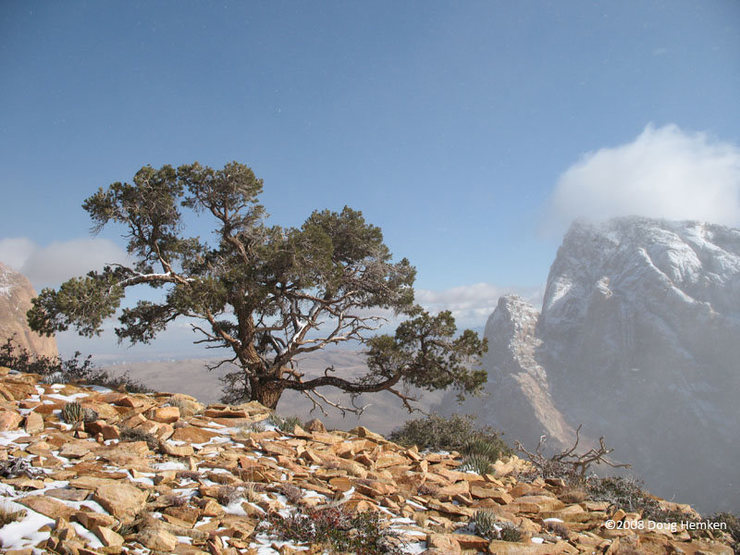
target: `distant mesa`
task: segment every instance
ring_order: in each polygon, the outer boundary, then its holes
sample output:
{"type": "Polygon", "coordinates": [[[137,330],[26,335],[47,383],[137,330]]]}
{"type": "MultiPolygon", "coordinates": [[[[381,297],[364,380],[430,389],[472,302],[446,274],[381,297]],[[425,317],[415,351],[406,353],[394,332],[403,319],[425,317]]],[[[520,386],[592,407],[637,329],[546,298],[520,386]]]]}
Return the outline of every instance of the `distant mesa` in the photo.
{"type": "Polygon", "coordinates": [[[30,282],[25,276],[0,262],[0,344],[4,344],[8,338],[13,337],[16,344],[35,355],[54,357],[58,355],[56,340],[52,337],[42,336],[32,331],[27,324],[26,313],[31,307],[31,300],[36,294],[30,282]]]}
{"type": "Polygon", "coordinates": [[[481,421],[504,430],[508,440],[520,439],[526,446],[535,446],[541,434],[547,434],[552,450],[571,445],[578,424],[592,441],[603,434],[621,461],[632,463],[634,472],[655,494],[683,499],[704,510],[740,510],[740,363],[740,230],[696,222],[674,222],[628,216],[597,225],[575,223],[567,233],[550,270],[541,312],[517,296],[502,297],[484,330],[490,346],[484,363],[489,372],[488,397],[471,399],[463,409],[478,414],[481,421]]]}

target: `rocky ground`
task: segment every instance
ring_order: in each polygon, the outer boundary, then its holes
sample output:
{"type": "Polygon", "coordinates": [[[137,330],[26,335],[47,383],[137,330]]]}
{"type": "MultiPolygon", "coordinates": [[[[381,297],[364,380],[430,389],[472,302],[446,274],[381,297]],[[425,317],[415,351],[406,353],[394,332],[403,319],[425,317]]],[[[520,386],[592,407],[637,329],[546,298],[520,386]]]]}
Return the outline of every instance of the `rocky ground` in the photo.
{"type": "MultiPolygon", "coordinates": [[[[318,514],[325,507],[347,514],[377,513],[384,537],[382,550],[411,553],[732,553],[729,537],[715,533],[715,539],[691,537],[685,530],[607,529],[608,518],[623,524],[638,523],[641,515],[611,510],[607,503],[572,499],[562,481],[537,478],[526,482],[516,477],[530,464],[515,457],[495,463],[492,475],[460,471],[458,453],[423,453],[390,442],[361,426],[349,432],[327,432],[317,420],[305,428],[278,429],[266,408],[253,403],[232,407],[201,404],[184,394],[127,394],[96,387],[40,383],[38,376],[0,369],[0,475],[0,513],[6,523],[0,529],[0,544],[6,553],[255,553],[332,552],[326,545],[313,545],[280,534],[274,523],[298,514],[318,514]],[[522,532],[517,542],[485,539],[473,523],[476,511],[489,510],[499,524],[512,523],[522,532]],[[85,422],[64,423],[61,412],[69,402],[81,405],[85,422]]],[[[690,507],[663,502],[666,508],[692,514],[690,507]]]]}

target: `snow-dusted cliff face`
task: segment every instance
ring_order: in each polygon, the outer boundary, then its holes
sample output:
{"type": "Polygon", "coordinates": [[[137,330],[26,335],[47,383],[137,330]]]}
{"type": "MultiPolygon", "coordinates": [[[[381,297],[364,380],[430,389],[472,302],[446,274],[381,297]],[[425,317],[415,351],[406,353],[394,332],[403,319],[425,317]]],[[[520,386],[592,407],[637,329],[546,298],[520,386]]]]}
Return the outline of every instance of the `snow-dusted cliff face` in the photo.
{"type": "Polygon", "coordinates": [[[515,296],[502,298],[485,328],[490,347],[485,363],[489,373],[488,398],[472,401],[466,409],[477,412],[481,421],[502,427],[508,439],[535,445],[541,433],[549,435],[552,448],[566,444],[579,423],[588,438],[604,435],[620,461],[633,463],[633,470],[655,493],[670,498],[673,494],[706,509],[740,509],[740,286],[740,230],[694,222],[671,222],[632,217],[613,220],[599,226],[575,223],[565,236],[549,275],[541,313],[515,296]]]}
{"type": "Polygon", "coordinates": [[[31,353],[46,356],[57,356],[57,347],[55,339],[41,336],[31,331],[27,324],[26,313],[31,307],[31,300],[35,295],[32,285],[25,276],[0,263],[0,343],[4,344],[8,338],[13,336],[16,344],[22,346],[31,353]]]}

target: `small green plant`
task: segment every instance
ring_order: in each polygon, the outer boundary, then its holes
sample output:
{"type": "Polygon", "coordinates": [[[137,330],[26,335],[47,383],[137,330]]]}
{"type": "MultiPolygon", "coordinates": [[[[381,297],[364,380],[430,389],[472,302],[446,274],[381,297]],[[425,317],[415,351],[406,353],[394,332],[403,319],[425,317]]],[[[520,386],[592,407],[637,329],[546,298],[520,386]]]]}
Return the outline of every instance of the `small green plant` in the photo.
{"type": "Polygon", "coordinates": [[[509,542],[517,542],[521,541],[522,537],[522,532],[518,527],[513,524],[509,523],[505,523],[501,526],[501,530],[499,532],[499,539],[509,542]]]}
{"type": "Polygon", "coordinates": [[[276,415],[272,415],[271,418],[273,424],[277,426],[279,430],[285,433],[292,433],[296,425],[298,426],[302,426],[301,420],[296,416],[283,417],[276,415]]]}
{"type": "Polygon", "coordinates": [[[325,507],[317,509],[302,509],[286,517],[276,513],[269,513],[263,525],[267,531],[280,539],[315,545],[325,545],[333,552],[349,552],[361,555],[390,554],[401,554],[399,547],[393,540],[397,537],[381,520],[378,514],[374,512],[349,513],[338,507],[325,507]]]}
{"type": "Polygon", "coordinates": [[[6,503],[0,503],[0,529],[8,524],[22,520],[26,516],[27,512],[24,510],[16,510],[6,503]]]}
{"type": "Polygon", "coordinates": [[[141,441],[145,441],[149,449],[153,451],[158,451],[160,447],[160,443],[157,437],[150,433],[137,428],[123,427],[119,429],[120,441],[124,442],[128,441],[132,442],[141,441]]]}
{"type": "Polygon", "coordinates": [[[549,521],[545,523],[545,529],[551,533],[567,541],[569,539],[570,533],[567,527],[561,522],[549,521]]]}
{"type": "Polygon", "coordinates": [[[462,460],[462,465],[458,468],[463,471],[472,471],[482,476],[491,472],[491,463],[490,459],[483,455],[474,454],[465,456],[462,460]]]}
{"type": "Polygon", "coordinates": [[[482,537],[488,539],[495,539],[498,537],[497,518],[493,512],[489,510],[480,510],[475,513],[473,522],[474,522],[477,534],[482,537]]]}
{"type": "Polygon", "coordinates": [[[477,535],[486,539],[493,540],[500,540],[514,542],[521,541],[522,535],[518,527],[510,523],[499,521],[495,513],[489,510],[480,510],[475,513],[473,520],[477,535]]]}
{"type": "Polygon", "coordinates": [[[73,425],[78,424],[84,421],[85,412],[82,406],[76,402],[69,402],[64,405],[61,411],[61,418],[65,423],[73,425]]]}

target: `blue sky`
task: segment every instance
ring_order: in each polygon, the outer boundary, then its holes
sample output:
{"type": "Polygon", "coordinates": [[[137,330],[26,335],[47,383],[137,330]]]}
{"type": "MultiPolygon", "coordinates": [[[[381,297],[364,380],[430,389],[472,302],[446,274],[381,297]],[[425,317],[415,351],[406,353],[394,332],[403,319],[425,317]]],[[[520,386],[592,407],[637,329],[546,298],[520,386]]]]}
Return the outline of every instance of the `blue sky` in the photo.
{"type": "Polygon", "coordinates": [[[195,160],[217,167],[232,159],[249,164],[265,181],[263,200],[275,223],[298,226],[313,209],[353,207],[382,228],[393,252],[418,266],[418,286],[432,303],[479,302],[478,324],[500,291],[513,287],[526,291],[542,285],[568,219],[588,215],[584,206],[609,217],[651,206],[648,215],[706,218],[738,226],[740,117],[740,2],[646,1],[560,2],[4,2],[0,14],[0,185],[4,202],[0,219],[0,258],[29,273],[36,286],[60,281],[60,269],[38,261],[57,251],[70,271],[98,256],[111,256],[123,243],[112,228],[101,236],[113,243],[88,242],[89,220],[79,204],[100,186],[130,178],[141,165],[181,164],[195,160]],[[614,202],[615,180],[666,173],[688,154],[692,181],[668,185],[683,201],[683,211],[660,207],[666,187],[654,191],[650,182],[621,202],[614,202]],[[706,198],[703,183],[714,180],[715,203],[696,213],[696,200],[706,198]],[[621,174],[636,159],[663,165],[621,174]]]}

